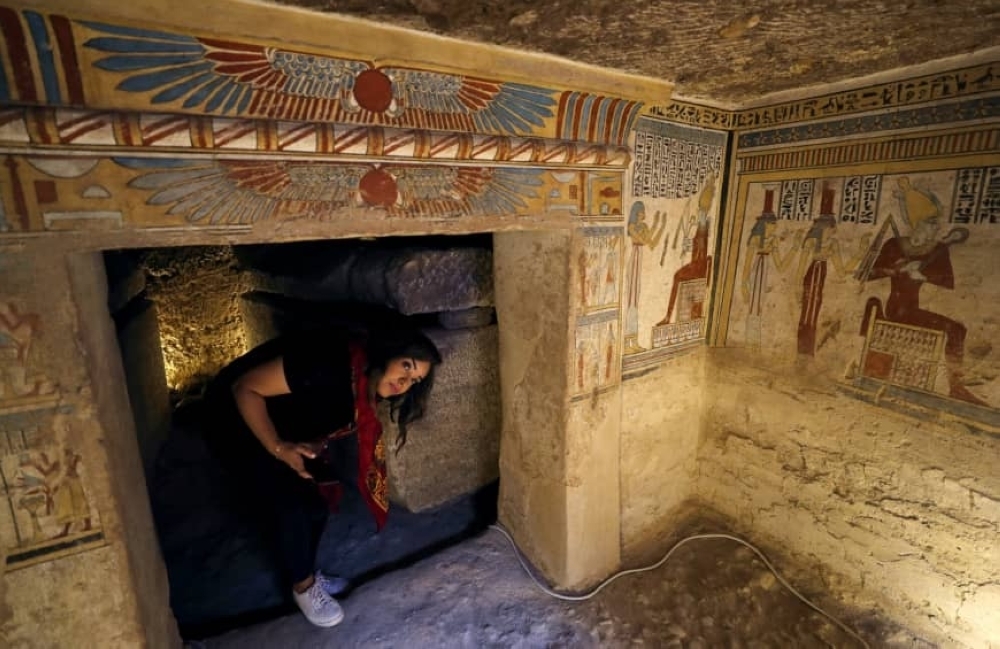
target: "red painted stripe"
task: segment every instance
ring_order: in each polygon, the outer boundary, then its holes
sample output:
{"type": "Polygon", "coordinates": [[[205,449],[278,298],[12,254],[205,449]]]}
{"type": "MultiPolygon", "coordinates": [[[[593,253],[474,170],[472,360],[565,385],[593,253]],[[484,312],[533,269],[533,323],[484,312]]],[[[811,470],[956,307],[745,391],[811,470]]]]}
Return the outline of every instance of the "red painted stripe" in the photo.
{"type": "Polygon", "coordinates": [[[279,143],[279,148],[285,148],[307,137],[313,133],[314,129],[313,125],[306,125],[292,130],[286,133],[284,138],[279,143]]]}
{"type": "Polygon", "coordinates": [[[432,143],[429,149],[431,156],[435,156],[446,149],[455,145],[458,141],[457,135],[450,135],[439,139],[432,143]]]}
{"type": "Polygon", "coordinates": [[[387,139],[385,141],[383,149],[384,153],[389,153],[400,149],[411,144],[415,144],[415,139],[411,133],[406,133],[406,134],[387,139]]]}
{"type": "Polygon", "coordinates": [[[62,143],[70,143],[85,134],[99,129],[111,123],[107,120],[103,119],[96,119],[83,125],[79,128],[73,131],[67,132],[60,130],[59,136],[62,143]]]}
{"type": "Polygon", "coordinates": [[[478,147],[474,147],[472,151],[472,155],[478,155],[492,149],[499,149],[499,138],[495,137],[490,137],[485,139],[478,147]]]}
{"type": "Polygon", "coordinates": [[[80,105],[84,104],[84,94],[71,26],[69,20],[62,16],[50,16],[49,21],[56,38],[62,64],[62,71],[66,84],[70,103],[80,105]]]}
{"type": "Polygon", "coordinates": [[[74,127],[78,125],[83,124],[91,120],[100,119],[108,113],[104,113],[92,111],[86,111],[76,117],[62,121],[57,122],[57,126],[60,130],[74,127]]]}
{"type": "Polygon", "coordinates": [[[142,129],[144,136],[149,134],[159,128],[162,128],[168,126],[176,121],[184,119],[174,116],[164,117],[166,118],[155,119],[147,123],[142,129]]]}
{"type": "Polygon", "coordinates": [[[587,138],[589,142],[594,140],[599,123],[599,119],[601,114],[601,108],[610,100],[606,98],[602,98],[595,101],[592,107],[590,115],[590,121],[587,138]]]}
{"type": "Polygon", "coordinates": [[[212,52],[213,56],[235,56],[234,52],[247,52],[259,55],[262,59],[266,57],[264,48],[257,45],[242,43],[231,41],[207,38],[197,38],[201,43],[215,49],[223,51],[218,52],[212,52]]]}
{"type": "Polygon", "coordinates": [[[368,129],[363,128],[359,129],[353,129],[345,133],[341,138],[336,140],[334,148],[335,152],[344,152],[348,148],[366,139],[368,134],[368,129]]]}
{"type": "Polygon", "coordinates": [[[585,105],[587,97],[582,94],[576,97],[572,121],[573,125],[571,139],[580,139],[581,118],[584,106],[585,105]]]}
{"type": "Polygon", "coordinates": [[[147,132],[143,138],[143,144],[150,144],[162,139],[166,138],[181,131],[185,131],[189,129],[189,125],[186,120],[182,120],[170,128],[153,133],[154,132],[147,132]]]}
{"type": "Polygon", "coordinates": [[[239,124],[228,128],[215,134],[215,142],[216,146],[222,146],[243,136],[253,132],[256,126],[251,122],[242,122],[239,124]]]}
{"type": "Polygon", "coordinates": [[[7,47],[8,57],[12,65],[15,84],[17,90],[18,98],[25,101],[35,102],[39,100],[35,84],[24,31],[18,13],[6,7],[0,7],[0,30],[3,34],[7,47]]]}
{"type": "Polygon", "coordinates": [[[571,92],[565,92],[561,95],[557,115],[557,122],[559,131],[557,132],[556,137],[560,138],[564,137],[567,103],[571,92]]]}
{"type": "Polygon", "coordinates": [[[509,155],[511,159],[515,156],[520,155],[520,154],[533,148],[534,144],[531,140],[524,140],[518,147],[512,148],[509,155]]]}

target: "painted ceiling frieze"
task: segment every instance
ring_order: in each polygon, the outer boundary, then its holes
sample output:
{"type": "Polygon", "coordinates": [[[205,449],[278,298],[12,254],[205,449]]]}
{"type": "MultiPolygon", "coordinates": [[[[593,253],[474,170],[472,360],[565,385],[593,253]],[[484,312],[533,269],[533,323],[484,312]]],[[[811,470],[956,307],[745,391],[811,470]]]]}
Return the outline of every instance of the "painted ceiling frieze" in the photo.
{"type": "Polygon", "coordinates": [[[644,106],[641,102],[417,67],[401,62],[378,62],[298,50],[279,43],[253,42],[101,22],[83,21],[31,11],[0,7],[0,30],[4,38],[0,69],[0,102],[190,114],[240,119],[259,119],[319,123],[343,123],[426,130],[523,137],[565,137],[594,143],[625,144],[630,125],[644,106]]]}
{"type": "Polygon", "coordinates": [[[737,154],[741,173],[802,168],[818,168],[839,165],[940,158],[944,156],[963,154],[996,154],[1000,149],[1000,127],[978,130],[930,135],[916,134],[909,137],[893,136],[874,141],[832,142],[825,146],[814,146],[807,148],[774,148],[747,152],[742,150],[737,154]]]}
{"type": "Polygon", "coordinates": [[[99,36],[85,40],[84,47],[101,53],[94,66],[118,76],[117,90],[147,96],[150,105],[177,108],[209,114],[262,117],[304,121],[359,122],[369,124],[396,124],[423,128],[527,135],[543,127],[557,101],[552,90],[523,84],[506,83],[412,68],[376,65],[372,62],[328,57],[267,46],[96,23],[82,23],[99,36]]]}
{"type": "Polygon", "coordinates": [[[743,133],[739,135],[738,142],[741,149],[820,140],[863,134],[946,125],[1000,117],[1000,94],[957,102],[943,103],[884,113],[875,113],[836,120],[828,120],[743,133]]]}
{"type": "Polygon", "coordinates": [[[336,164],[310,162],[166,160],[154,158],[132,159],[120,158],[115,161],[123,166],[144,171],[129,183],[130,187],[149,191],[147,205],[169,206],[167,214],[183,216],[190,223],[229,224],[250,224],[263,219],[290,216],[318,218],[349,207],[383,207],[391,217],[423,216],[444,217],[514,214],[526,207],[524,197],[536,197],[535,189],[542,185],[539,169],[495,169],[464,167],[427,167],[336,164]]]}
{"type": "MultiPolygon", "coordinates": [[[[975,98],[1000,91],[1000,63],[988,63],[945,72],[932,74],[799,100],[746,109],[723,109],[677,100],[662,106],[653,106],[648,110],[651,115],[689,125],[729,130],[761,129],[782,125],[876,111],[914,107],[924,104],[975,98]]],[[[970,119],[964,112],[952,113],[925,108],[915,112],[923,121],[937,123],[970,119]]],[[[984,105],[982,101],[975,102],[966,101],[963,107],[984,105]]]]}
{"type": "Polygon", "coordinates": [[[223,227],[239,232],[259,223],[300,222],[377,223],[395,219],[439,221],[445,219],[483,219],[495,226],[498,219],[547,216],[556,219],[589,214],[621,215],[624,170],[550,169],[539,167],[496,167],[302,159],[219,159],[206,156],[175,157],[72,155],[56,152],[49,154],[0,154],[0,236],[45,231],[223,227]]]}
{"type": "Polygon", "coordinates": [[[0,111],[0,145],[74,146],[83,148],[108,147],[147,149],[184,149],[202,151],[309,154],[350,157],[357,156],[449,161],[453,160],[514,163],[549,166],[567,165],[625,167],[630,159],[628,147],[556,140],[339,124],[310,123],[167,114],[138,113],[35,107],[16,107],[0,111]]]}

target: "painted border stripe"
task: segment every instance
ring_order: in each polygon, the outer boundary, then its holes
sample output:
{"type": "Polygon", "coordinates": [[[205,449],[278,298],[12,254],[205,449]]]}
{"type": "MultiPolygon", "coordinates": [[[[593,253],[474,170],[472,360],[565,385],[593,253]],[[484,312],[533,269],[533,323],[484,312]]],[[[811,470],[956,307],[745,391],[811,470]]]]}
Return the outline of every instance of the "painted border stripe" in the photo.
{"type": "Polygon", "coordinates": [[[33,11],[25,11],[24,15],[33,40],[45,91],[47,103],[62,104],[58,74],[56,69],[52,46],[44,19],[41,15],[33,11]]]}
{"type": "Polygon", "coordinates": [[[0,7],[0,27],[7,45],[8,58],[12,67],[13,76],[18,98],[24,101],[36,102],[38,97],[32,73],[26,39],[20,19],[16,12],[6,7],[0,7]]]}
{"type": "Polygon", "coordinates": [[[62,16],[50,16],[49,21],[58,44],[62,66],[62,70],[66,86],[69,103],[84,104],[84,94],[80,74],[70,22],[62,16]]]}

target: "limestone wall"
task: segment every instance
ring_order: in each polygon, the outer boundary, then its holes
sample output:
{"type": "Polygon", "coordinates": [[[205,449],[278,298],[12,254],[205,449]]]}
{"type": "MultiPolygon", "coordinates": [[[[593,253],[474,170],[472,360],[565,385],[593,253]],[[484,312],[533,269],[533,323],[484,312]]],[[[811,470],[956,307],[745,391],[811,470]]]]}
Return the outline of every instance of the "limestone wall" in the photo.
{"type": "Polygon", "coordinates": [[[621,470],[621,545],[626,549],[653,544],[676,526],[680,504],[694,497],[692,474],[701,428],[705,337],[715,283],[716,250],[727,139],[723,132],[683,126],[656,118],[642,118],[633,135],[635,158],[627,182],[629,201],[623,225],[621,308],[622,312],[622,410],[619,439],[621,470]]]}
{"type": "Polygon", "coordinates": [[[87,611],[87,635],[100,644],[166,646],[177,636],[168,614],[166,574],[157,557],[156,541],[143,484],[142,466],[128,402],[121,387],[124,382],[113,325],[106,308],[107,285],[100,256],[81,254],[55,262],[30,246],[21,250],[3,249],[4,298],[2,304],[4,334],[0,364],[0,470],[7,506],[2,509],[3,578],[0,582],[0,644],[12,647],[63,646],[69,638],[79,637],[81,618],[66,611],[87,611]]]}
{"type": "Polygon", "coordinates": [[[802,588],[831,604],[831,596],[851,608],[882,614],[945,646],[987,647],[997,636],[997,566],[1000,562],[997,528],[1000,517],[1000,483],[993,468],[1000,440],[958,427],[936,425],[858,401],[830,389],[821,380],[787,366],[754,367],[740,351],[713,352],[710,375],[709,423],[698,460],[698,495],[734,521],[738,530],[782,553],[780,565],[802,588]]]}
{"type": "Polygon", "coordinates": [[[569,306],[567,297],[571,236],[567,231],[535,233],[503,233],[494,236],[495,294],[499,334],[500,382],[503,408],[500,459],[501,482],[498,507],[500,521],[511,531],[517,541],[545,575],[565,584],[568,571],[566,559],[569,527],[566,511],[567,491],[567,459],[564,451],[567,432],[566,398],[569,306]]]}
{"type": "Polygon", "coordinates": [[[710,350],[704,438],[698,457],[698,494],[707,504],[731,517],[739,528],[784,550],[795,565],[810,567],[802,581],[861,609],[879,610],[946,646],[989,646],[1000,634],[996,613],[1000,517],[1000,485],[991,466],[1000,448],[1000,353],[995,345],[1000,312],[993,279],[1000,270],[996,249],[1000,236],[998,122],[915,130],[900,128],[957,112],[955,105],[940,104],[887,114],[738,133],[725,244],[726,258],[715,343],[726,348],[710,350]],[[794,145],[778,145],[794,133],[794,145]]]}

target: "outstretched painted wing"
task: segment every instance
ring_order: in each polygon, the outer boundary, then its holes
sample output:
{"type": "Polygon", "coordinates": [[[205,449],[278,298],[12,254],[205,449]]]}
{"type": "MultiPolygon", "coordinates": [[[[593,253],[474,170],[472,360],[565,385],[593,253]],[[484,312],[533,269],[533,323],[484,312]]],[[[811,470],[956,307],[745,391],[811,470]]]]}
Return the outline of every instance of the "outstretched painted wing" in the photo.
{"type": "Polygon", "coordinates": [[[167,214],[184,216],[188,221],[231,224],[247,224],[270,218],[291,217],[321,217],[327,213],[356,203],[358,181],[371,168],[367,166],[264,161],[214,161],[118,158],[115,162],[129,168],[147,170],[129,183],[130,187],[152,191],[147,203],[151,205],[170,205],[167,214]]]}
{"type": "Polygon", "coordinates": [[[393,93],[400,105],[399,110],[415,111],[424,117],[431,128],[526,135],[543,126],[547,118],[551,118],[556,101],[552,90],[519,83],[507,83],[443,73],[403,68],[379,68],[392,80],[393,93]]]}
{"type": "Polygon", "coordinates": [[[130,92],[155,92],[151,99],[153,104],[166,104],[181,100],[185,109],[200,108],[208,112],[273,116],[288,119],[325,119],[335,113],[345,92],[350,91],[355,75],[371,67],[366,62],[331,58],[249,44],[87,22],[86,27],[106,35],[89,39],[84,46],[110,55],[98,60],[95,65],[101,69],[128,74],[118,85],[118,89],[130,92]]]}
{"type": "Polygon", "coordinates": [[[543,170],[524,169],[449,167],[416,168],[410,167],[388,167],[384,169],[395,177],[400,195],[400,203],[389,208],[390,216],[491,216],[515,214],[527,206],[527,199],[538,197],[537,188],[541,187],[543,170]]]}
{"type": "Polygon", "coordinates": [[[98,68],[127,75],[116,86],[125,92],[150,93],[153,105],[181,103],[181,107],[226,115],[262,116],[288,120],[357,121],[423,128],[530,136],[545,125],[557,103],[555,91],[525,84],[508,83],[445,73],[390,66],[374,70],[369,62],[328,57],[245,43],[89,22],[83,24],[100,35],[85,41],[86,48],[108,54],[94,63],[98,68]]]}

